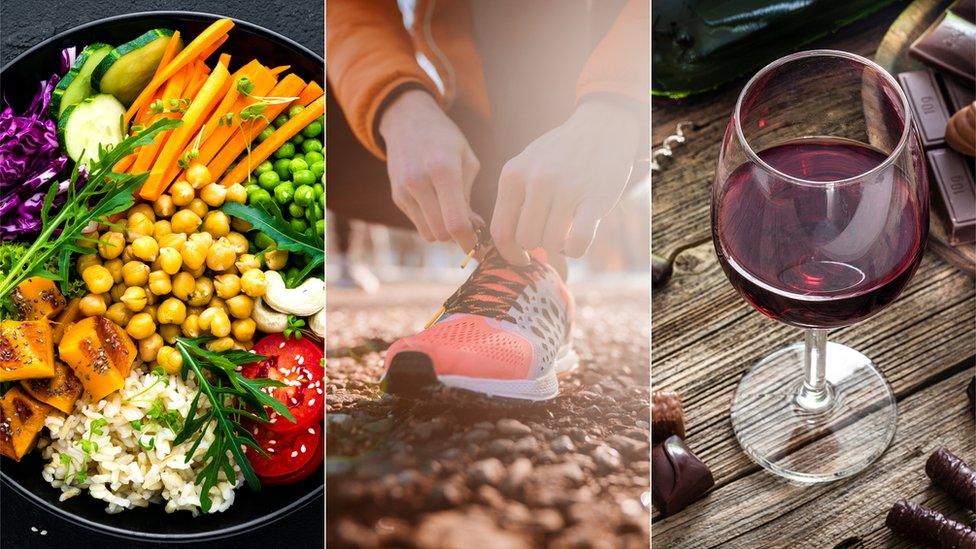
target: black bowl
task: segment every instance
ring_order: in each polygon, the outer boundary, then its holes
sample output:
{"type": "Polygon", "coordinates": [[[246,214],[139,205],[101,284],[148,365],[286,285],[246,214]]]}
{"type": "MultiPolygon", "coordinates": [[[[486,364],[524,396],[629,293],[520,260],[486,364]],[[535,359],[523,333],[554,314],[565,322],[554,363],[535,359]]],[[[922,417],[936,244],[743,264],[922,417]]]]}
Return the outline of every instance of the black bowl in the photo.
{"type": "MultiPolygon", "coordinates": [[[[267,487],[256,493],[243,485],[237,491],[234,504],[224,512],[194,517],[184,510],[168,515],[160,504],[112,515],[105,512],[106,503],[82,494],[60,503],[61,491],[47,484],[41,476],[43,461],[37,451],[18,463],[5,459],[0,462],[0,479],[4,488],[14,490],[42,508],[73,523],[107,534],[131,539],[175,542],[209,540],[240,534],[281,518],[309,504],[324,493],[323,468],[303,482],[294,485],[267,487]]],[[[82,25],[53,37],[23,53],[0,71],[0,79],[3,83],[2,95],[18,110],[25,108],[38,89],[38,83],[58,71],[60,50],[73,45],[80,49],[89,43],[97,41],[118,45],[154,28],[169,28],[180,31],[188,41],[221,15],[181,12],[148,12],[117,16],[82,25]]],[[[256,57],[268,66],[291,65],[290,70],[304,79],[324,83],[324,59],[292,40],[253,24],[235,19],[235,25],[221,51],[231,54],[231,70],[256,57]]]]}

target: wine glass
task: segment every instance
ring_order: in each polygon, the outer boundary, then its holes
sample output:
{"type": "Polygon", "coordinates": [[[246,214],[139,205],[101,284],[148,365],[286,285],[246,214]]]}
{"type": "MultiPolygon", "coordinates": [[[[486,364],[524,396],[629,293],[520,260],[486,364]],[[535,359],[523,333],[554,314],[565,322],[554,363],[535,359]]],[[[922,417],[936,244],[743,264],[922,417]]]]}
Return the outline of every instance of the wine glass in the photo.
{"type": "Polygon", "coordinates": [[[770,354],[751,367],[736,388],[731,415],[735,435],[750,458],[773,473],[801,483],[825,482],[856,474],[882,454],[894,436],[897,415],[895,398],[883,375],[867,356],[849,347],[826,340],[827,330],[859,322],[890,304],[904,288],[922,259],[928,228],[928,188],[921,147],[905,96],[888,72],[865,58],[841,51],[817,50],[791,54],[766,66],[748,82],[739,97],[725,134],[712,189],[712,235],[718,258],[730,282],[753,307],[769,317],[806,330],[805,340],[770,354]]]}

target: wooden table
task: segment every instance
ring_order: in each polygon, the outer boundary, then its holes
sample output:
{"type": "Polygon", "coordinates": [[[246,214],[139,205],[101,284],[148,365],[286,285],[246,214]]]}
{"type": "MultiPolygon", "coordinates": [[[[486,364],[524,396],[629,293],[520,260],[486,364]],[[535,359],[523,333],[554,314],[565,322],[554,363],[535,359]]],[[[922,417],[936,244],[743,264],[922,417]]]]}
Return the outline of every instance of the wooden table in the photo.
{"type": "MultiPolygon", "coordinates": [[[[814,487],[794,486],[765,472],[742,452],[733,434],[729,412],[734,389],[744,372],[765,354],[801,339],[800,331],[771,320],[753,310],[731,287],[717,262],[710,237],[709,194],[722,136],[743,80],[710,94],[677,103],[655,103],[653,110],[653,143],[660,143],[681,120],[693,120],[700,126],[676,152],[673,162],[653,178],[653,252],[659,256],[674,257],[675,272],[667,285],[652,292],[652,388],[679,391],[684,396],[688,445],[711,467],[717,483],[709,496],[670,518],[653,515],[652,540],[655,547],[911,547],[884,527],[885,513],[900,497],[935,508],[957,520],[973,524],[974,517],[929,484],[923,466],[929,454],[942,445],[976,465],[976,425],[965,392],[976,365],[976,295],[975,282],[929,251],[905,293],[885,311],[859,324],[832,332],[830,339],[864,352],[883,370],[899,401],[898,429],[891,447],[879,460],[854,478],[814,487]]],[[[871,57],[885,32],[906,4],[902,2],[811,46],[845,50],[871,57]]]]}

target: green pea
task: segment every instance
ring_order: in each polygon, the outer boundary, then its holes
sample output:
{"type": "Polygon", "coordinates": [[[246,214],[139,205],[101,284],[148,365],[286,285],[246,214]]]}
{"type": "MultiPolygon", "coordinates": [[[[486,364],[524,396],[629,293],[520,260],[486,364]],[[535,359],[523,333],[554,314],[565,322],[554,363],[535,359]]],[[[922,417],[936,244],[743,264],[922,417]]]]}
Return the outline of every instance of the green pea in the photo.
{"type": "Polygon", "coordinates": [[[256,190],[260,190],[261,188],[259,185],[252,183],[245,186],[245,190],[248,197],[250,197],[256,190]]]}
{"type": "Polygon", "coordinates": [[[286,181],[281,183],[274,188],[274,195],[276,202],[282,205],[286,204],[291,201],[294,194],[294,188],[291,182],[286,181]]]}
{"type": "Polygon", "coordinates": [[[290,220],[290,224],[293,230],[297,232],[302,233],[306,230],[308,226],[305,220],[298,218],[290,220]]]}
{"type": "Polygon", "coordinates": [[[295,190],[294,199],[295,203],[303,207],[308,206],[314,199],[314,192],[311,186],[300,181],[298,175],[306,173],[311,173],[306,170],[295,174],[294,182],[299,185],[295,190]]]}
{"type": "Polygon", "coordinates": [[[317,120],[312,122],[307,126],[303,129],[301,133],[306,137],[312,138],[316,137],[322,133],[323,127],[322,123],[317,120]]]}
{"type": "Polygon", "coordinates": [[[310,165],[320,161],[325,161],[324,157],[321,152],[315,151],[309,151],[304,153],[304,158],[310,165]]]}
{"type": "Polygon", "coordinates": [[[288,212],[292,218],[300,218],[304,216],[306,212],[304,207],[293,202],[288,205],[288,212]]]}
{"type": "Polygon", "coordinates": [[[325,219],[319,219],[315,221],[315,231],[318,236],[324,236],[325,228],[325,219]]]}
{"type": "Polygon", "coordinates": [[[286,180],[290,178],[290,172],[288,168],[290,160],[288,159],[279,159],[274,162],[274,170],[278,175],[280,180],[286,180]]]}
{"type": "Polygon", "coordinates": [[[292,287],[296,286],[299,281],[296,280],[300,273],[300,268],[293,266],[288,268],[285,272],[285,279],[287,287],[292,287]]]}
{"type": "Polygon", "coordinates": [[[271,246],[275,243],[273,239],[269,236],[263,232],[259,232],[256,236],[254,241],[256,246],[260,249],[265,249],[271,246]]]}
{"type": "Polygon", "coordinates": [[[300,105],[296,105],[291,107],[290,107],[288,111],[288,117],[291,118],[296,116],[303,111],[305,107],[300,105]]]}
{"type": "Polygon", "coordinates": [[[254,170],[254,174],[259,176],[262,174],[273,170],[273,164],[267,160],[260,163],[254,170]]]}
{"type": "Polygon", "coordinates": [[[285,114],[280,114],[279,116],[274,119],[273,124],[276,128],[278,128],[285,124],[288,120],[288,116],[285,114]]]}
{"type": "Polygon", "coordinates": [[[308,169],[308,163],[302,158],[292,158],[289,164],[289,169],[292,174],[294,174],[300,171],[308,169]]]}
{"type": "Polygon", "coordinates": [[[263,142],[273,134],[274,128],[269,126],[260,132],[257,138],[258,142],[263,142]]]}
{"type": "Polygon", "coordinates": [[[310,205],[305,212],[305,217],[309,223],[314,223],[318,219],[315,214],[316,214],[315,210],[313,205],[310,205]]]}
{"type": "Polygon", "coordinates": [[[302,144],[303,151],[308,152],[320,152],[324,149],[321,141],[317,139],[306,139],[302,144]]]}
{"type": "Polygon", "coordinates": [[[300,133],[293,136],[289,141],[297,146],[300,145],[304,142],[305,138],[300,133]]]}
{"type": "Polygon", "coordinates": [[[315,183],[313,186],[314,195],[316,199],[322,198],[321,197],[324,192],[324,189],[322,184],[320,183],[315,183]]]}
{"type": "Polygon", "coordinates": [[[315,218],[318,219],[324,219],[324,206],[320,205],[319,203],[315,203],[313,207],[315,211],[315,218]]]}
{"type": "Polygon", "coordinates": [[[259,205],[260,204],[266,204],[271,201],[271,197],[270,193],[266,190],[262,188],[259,188],[249,195],[249,200],[251,204],[259,205]]]}
{"type": "Polygon", "coordinates": [[[285,142],[274,154],[275,158],[290,158],[294,156],[295,152],[295,145],[289,142],[285,142]]]}
{"type": "Polygon", "coordinates": [[[260,175],[258,180],[260,187],[272,192],[281,180],[277,172],[273,171],[268,171],[260,175]]]}
{"type": "Polygon", "coordinates": [[[313,173],[317,179],[320,178],[324,175],[325,164],[322,160],[311,164],[310,168],[313,173]]]}
{"type": "Polygon", "coordinates": [[[308,169],[304,169],[293,173],[293,177],[292,178],[296,185],[303,185],[311,187],[316,181],[316,177],[312,171],[308,169]]]}

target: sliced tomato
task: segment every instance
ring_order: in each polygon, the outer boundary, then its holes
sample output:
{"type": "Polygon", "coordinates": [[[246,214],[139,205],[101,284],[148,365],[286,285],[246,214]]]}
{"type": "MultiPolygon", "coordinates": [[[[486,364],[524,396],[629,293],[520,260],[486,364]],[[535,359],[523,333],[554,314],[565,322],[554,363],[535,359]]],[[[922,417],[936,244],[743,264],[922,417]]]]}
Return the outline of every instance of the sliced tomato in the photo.
{"type": "Polygon", "coordinates": [[[306,430],[311,425],[321,423],[324,416],[324,370],[322,363],[324,356],[322,346],[307,338],[297,339],[286,339],[282,334],[273,334],[263,338],[255,344],[253,351],[268,358],[263,361],[245,365],[242,370],[243,375],[249,378],[268,378],[285,383],[283,387],[268,388],[269,394],[285,405],[296,421],[292,422],[269,409],[269,423],[264,426],[275,433],[288,433],[306,430]]]}
{"type": "Polygon", "coordinates": [[[251,447],[247,447],[246,456],[255,472],[264,485],[287,484],[303,479],[316,470],[323,459],[324,447],[321,425],[309,426],[305,430],[288,433],[279,433],[269,430],[266,425],[249,422],[256,442],[268,455],[265,457],[251,447]]]}

